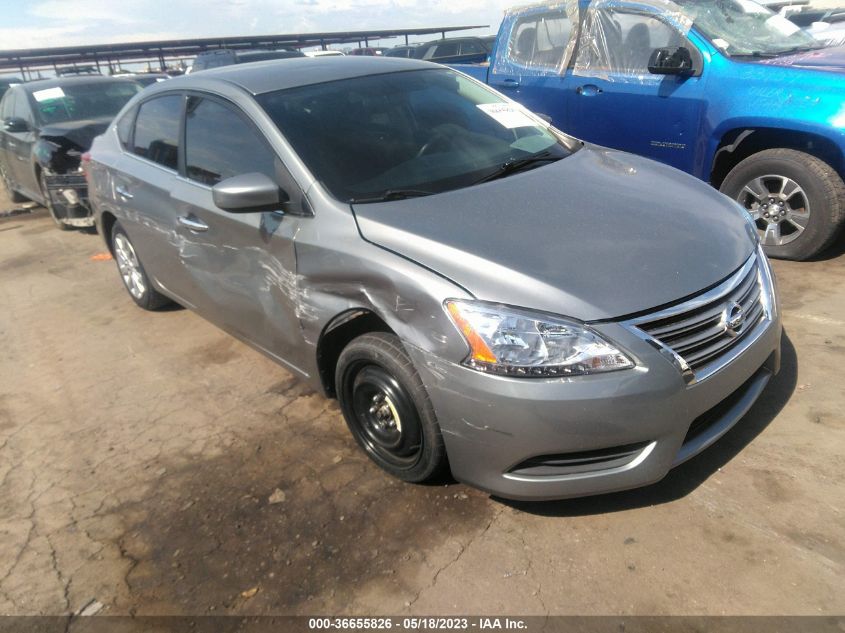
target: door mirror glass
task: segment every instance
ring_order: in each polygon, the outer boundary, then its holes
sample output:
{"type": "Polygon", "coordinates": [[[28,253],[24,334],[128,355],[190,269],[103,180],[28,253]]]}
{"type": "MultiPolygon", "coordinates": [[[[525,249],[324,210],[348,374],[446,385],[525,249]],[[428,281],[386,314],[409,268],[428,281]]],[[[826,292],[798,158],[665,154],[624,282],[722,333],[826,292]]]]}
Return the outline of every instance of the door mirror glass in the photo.
{"type": "Polygon", "coordinates": [[[662,75],[690,75],[694,73],[694,68],[692,56],[688,48],[684,47],[670,47],[668,48],[657,48],[652,52],[648,62],[648,71],[653,74],[662,75]]]}
{"type": "Polygon", "coordinates": [[[289,200],[288,195],[270,178],[264,174],[254,172],[227,178],[212,187],[212,195],[214,203],[219,208],[232,213],[243,213],[277,211],[281,211],[281,205],[289,200]]]}
{"type": "Polygon", "coordinates": [[[30,127],[27,121],[18,117],[6,118],[3,124],[4,130],[13,133],[21,133],[29,131],[30,127]]]}

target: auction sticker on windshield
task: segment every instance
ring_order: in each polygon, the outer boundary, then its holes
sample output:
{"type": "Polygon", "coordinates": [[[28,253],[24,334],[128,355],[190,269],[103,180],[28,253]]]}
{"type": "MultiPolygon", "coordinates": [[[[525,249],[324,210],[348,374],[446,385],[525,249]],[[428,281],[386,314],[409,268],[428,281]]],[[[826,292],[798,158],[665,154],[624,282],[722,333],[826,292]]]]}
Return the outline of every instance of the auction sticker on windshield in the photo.
{"type": "Polygon", "coordinates": [[[530,117],[523,109],[518,106],[506,103],[490,103],[486,104],[479,104],[476,106],[504,127],[510,129],[522,127],[537,126],[537,122],[530,117]]]}
{"type": "Polygon", "coordinates": [[[32,93],[33,98],[38,102],[48,101],[54,99],[62,99],[65,95],[64,91],[59,87],[52,88],[36,91],[32,93]]]}

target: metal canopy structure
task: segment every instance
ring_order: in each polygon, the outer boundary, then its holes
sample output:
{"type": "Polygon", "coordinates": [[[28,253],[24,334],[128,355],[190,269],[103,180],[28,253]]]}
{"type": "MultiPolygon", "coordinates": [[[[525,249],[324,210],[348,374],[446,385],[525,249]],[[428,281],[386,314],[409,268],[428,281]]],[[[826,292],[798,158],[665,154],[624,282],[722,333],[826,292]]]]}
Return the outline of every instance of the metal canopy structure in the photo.
{"type": "Polygon", "coordinates": [[[121,62],[157,62],[163,70],[167,60],[178,60],[191,58],[204,51],[218,49],[263,49],[300,48],[312,46],[326,47],[333,44],[356,43],[360,46],[369,46],[370,40],[393,38],[403,36],[407,45],[409,36],[440,34],[444,38],[448,32],[485,28],[489,25],[470,25],[403,29],[244,36],[134,42],[101,45],[58,47],[0,51],[0,70],[17,71],[24,75],[35,70],[49,70],[56,71],[62,67],[91,66],[102,73],[103,67],[110,70],[121,62]]]}

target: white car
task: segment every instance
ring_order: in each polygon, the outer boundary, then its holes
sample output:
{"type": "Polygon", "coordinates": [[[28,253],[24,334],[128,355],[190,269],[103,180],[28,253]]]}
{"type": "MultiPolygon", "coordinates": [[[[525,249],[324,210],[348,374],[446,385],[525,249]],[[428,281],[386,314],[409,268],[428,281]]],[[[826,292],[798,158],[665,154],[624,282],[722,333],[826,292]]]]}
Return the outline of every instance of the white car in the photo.
{"type": "Polygon", "coordinates": [[[345,54],[341,51],[337,50],[317,50],[313,51],[309,51],[305,52],[305,55],[311,57],[336,56],[342,56],[345,54]]]}

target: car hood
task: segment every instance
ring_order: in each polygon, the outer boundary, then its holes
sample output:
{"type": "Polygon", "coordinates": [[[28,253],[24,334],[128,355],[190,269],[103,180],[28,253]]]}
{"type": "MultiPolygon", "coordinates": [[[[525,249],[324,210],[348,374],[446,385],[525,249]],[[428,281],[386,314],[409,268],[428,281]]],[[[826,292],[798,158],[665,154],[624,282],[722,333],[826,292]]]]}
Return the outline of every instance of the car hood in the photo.
{"type": "Polygon", "coordinates": [[[759,63],[763,64],[841,73],[845,73],[845,46],[832,46],[827,48],[768,59],[760,60],[759,63]]]}
{"type": "Polygon", "coordinates": [[[43,139],[58,143],[77,150],[88,151],[95,137],[105,132],[113,118],[107,117],[49,124],[41,128],[39,136],[43,139]]]}
{"type": "Polygon", "coordinates": [[[755,248],[752,228],[734,203],[704,183],[677,170],[641,157],[589,145],[571,156],[550,165],[491,182],[430,197],[352,206],[362,238],[410,259],[454,281],[479,299],[542,310],[587,321],[611,319],[656,308],[686,298],[720,282],[743,264],[755,248]]]}

